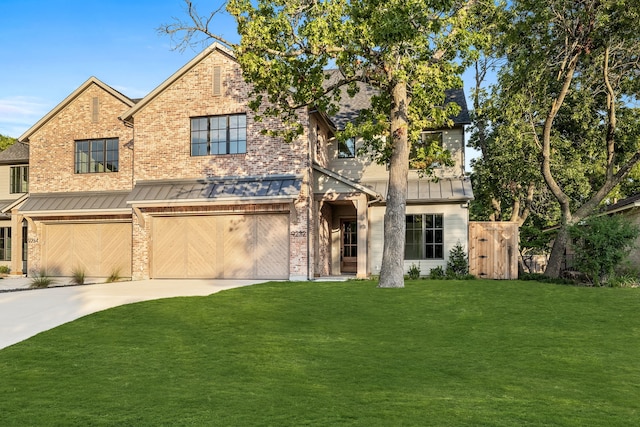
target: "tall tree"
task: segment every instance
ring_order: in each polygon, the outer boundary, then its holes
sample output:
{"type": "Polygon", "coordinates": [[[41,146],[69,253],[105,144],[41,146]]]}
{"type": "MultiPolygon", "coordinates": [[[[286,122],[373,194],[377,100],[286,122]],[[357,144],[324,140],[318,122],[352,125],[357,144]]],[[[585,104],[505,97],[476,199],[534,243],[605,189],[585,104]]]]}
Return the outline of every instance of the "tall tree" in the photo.
{"type": "MultiPolygon", "coordinates": [[[[474,53],[473,45],[481,38],[481,32],[471,31],[473,21],[479,14],[480,0],[276,0],[228,0],[227,9],[237,20],[241,43],[234,46],[209,28],[215,12],[206,17],[199,16],[190,1],[186,1],[191,20],[163,26],[162,31],[174,35],[183,33],[182,44],[190,42],[195,34],[202,34],[225,44],[234,50],[246,80],[253,85],[251,108],[255,110],[262,106],[262,114],[281,117],[288,126],[282,134],[288,141],[303,132],[296,115],[296,108],[313,105],[331,114],[336,112],[341,93],[340,88],[347,87],[350,96],[357,92],[359,81],[378,89],[370,108],[361,112],[358,119],[339,137],[362,136],[373,159],[389,163],[389,183],[384,222],[384,243],[379,287],[404,287],[403,264],[405,240],[405,215],[410,145],[418,140],[423,130],[448,124],[451,116],[460,110],[456,104],[444,105],[445,89],[460,87],[464,61],[474,53]],[[330,81],[326,79],[328,67],[338,68],[338,77],[330,81]]],[[[446,160],[446,155],[434,144],[423,156],[446,160]]]]}
{"type": "Polygon", "coordinates": [[[508,42],[504,53],[509,63],[501,73],[500,84],[511,89],[510,95],[522,100],[518,113],[528,125],[537,148],[542,178],[560,206],[560,228],[556,237],[545,274],[556,278],[560,273],[569,236],[567,228],[592,214],[616,186],[620,184],[640,160],[640,147],[638,111],[632,107],[638,99],[640,83],[637,78],[639,70],[640,35],[635,26],[640,18],[640,4],[634,0],[552,0],[545,2],[530,0],[514,0],[511,5],[512,19],[506,32],[508,42]]]}

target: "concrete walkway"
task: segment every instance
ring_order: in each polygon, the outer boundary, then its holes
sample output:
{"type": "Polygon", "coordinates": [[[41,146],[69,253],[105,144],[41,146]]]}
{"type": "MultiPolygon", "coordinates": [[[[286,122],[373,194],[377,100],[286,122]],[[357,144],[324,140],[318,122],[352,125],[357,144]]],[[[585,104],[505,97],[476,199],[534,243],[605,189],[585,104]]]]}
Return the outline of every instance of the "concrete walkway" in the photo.
{"type": "Polygon", "coordinates": [[[12,292],[0,292],[0,349],[10,346],[42,332],[92,313],[117,306],[141,301],[182,296],[203,296],[212,294],[223,290],[255,284],[260,281],[242,280],[200,280],[196,279],[182,280],[153,280],[106,283],[78,286],[64,286],[44,289],[26,290],[31,282],[25,278],[9,278],[0,280],[0,290],[17,289],[12,292]]]}

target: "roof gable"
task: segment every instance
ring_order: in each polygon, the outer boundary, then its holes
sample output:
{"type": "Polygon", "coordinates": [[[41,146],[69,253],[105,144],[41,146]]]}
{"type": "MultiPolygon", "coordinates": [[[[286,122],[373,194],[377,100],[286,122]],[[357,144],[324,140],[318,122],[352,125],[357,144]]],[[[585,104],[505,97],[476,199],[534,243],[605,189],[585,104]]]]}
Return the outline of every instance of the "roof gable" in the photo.
{"type": "Polygon", "coordinates": [[[147,105],[165,90],[189,71],[211,54],[216,51],[228,56],[235,61],[235,57],[232,51],[224,47],[218,43],[213,43],[172,75],[133,106],[123,114],[120,118],[126,122],[133,123],[133,116],[147,105]]]}
{"type": "Polygon", "coordinates": [[[22,135],[17,140],[21,142],[28,142],[30,137],[38,130],[48,122],[67,106],[82,94],[87,89],[92,85],[96,85],[106,92],[130,107],[134,105],[134,101],[101,81],[95,77],[92,76],[68,96],[22,135]]]}

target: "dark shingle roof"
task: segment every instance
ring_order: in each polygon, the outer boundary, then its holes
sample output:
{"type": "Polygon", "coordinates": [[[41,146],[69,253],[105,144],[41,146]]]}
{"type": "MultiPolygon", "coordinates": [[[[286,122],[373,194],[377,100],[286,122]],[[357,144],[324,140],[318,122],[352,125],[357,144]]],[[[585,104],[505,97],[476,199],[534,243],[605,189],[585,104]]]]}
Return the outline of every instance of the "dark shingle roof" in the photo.
{"type": "MultiPolygon", "coordinates": [[[[359,91],[352,97],[350,97],[345,87],[341,87],[341,98],[338,113],[331,117],[332,121],[338,129],[343,129],[347,123],[355,120],[361,110],[371,107],[371,98],[378,90],[364,83],[358,82],[357,84],[359,91]]],[[[449,89],[445,91],[445,103],[454,102],[460,106],[461,110],[458,115],[452,118],[454,124],[459,125],[470,124],[470,119],[466,101],[463,89],[449,89]]],[[[328,86],[339,78],[339,70],[326,70],[329,77],[326,83],[328,86]]]]}
{"type": "Polygon", "coordinates": [[[13,164],[28,163],[29,159],[29,145],[21,142],[16,142],[10,146],[6,149],[0,152],[0,164],[13,164]]]}

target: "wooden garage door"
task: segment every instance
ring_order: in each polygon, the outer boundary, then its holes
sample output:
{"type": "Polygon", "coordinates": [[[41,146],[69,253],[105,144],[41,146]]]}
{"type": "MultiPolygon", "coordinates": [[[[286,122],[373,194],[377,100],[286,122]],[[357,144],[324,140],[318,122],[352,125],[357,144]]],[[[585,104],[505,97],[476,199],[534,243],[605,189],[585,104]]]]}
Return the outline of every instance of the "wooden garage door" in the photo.
{"type": "Polygon", "coordinates": [[[153,221],[151,275],[155,278],[210,278],[243,279],[253,278],[264,279],[287,279],[289,275],[289,222],[287,214],[266,214],[264,215],[231,215],[175,217],[156,217],[153,221]]]}
{"type": "Polygon", "coordinates": [[[131,277],[131,243],[132,227],[131,223],[86,223],[70,224],[44,224],[43,229],[42,256],[43,267],[49,276],[71,276],[74,270],[83,270],[87,276],[106,277],[116,272],[122,277],[131,277]]]}

